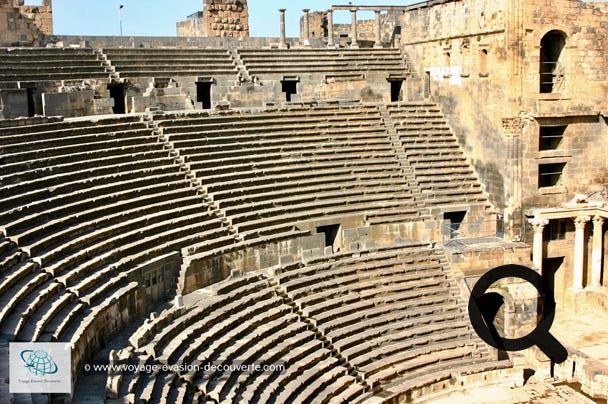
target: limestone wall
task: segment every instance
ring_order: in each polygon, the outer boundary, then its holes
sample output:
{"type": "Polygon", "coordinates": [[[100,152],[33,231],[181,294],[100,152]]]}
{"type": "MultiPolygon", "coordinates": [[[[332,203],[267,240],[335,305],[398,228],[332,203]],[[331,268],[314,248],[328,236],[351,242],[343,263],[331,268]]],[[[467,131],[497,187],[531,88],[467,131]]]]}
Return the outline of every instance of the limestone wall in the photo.
{"type": "Polygon", "coordinates": [[[476,169],[494,205],[504,212],[510,237],[521,237],[523,212],[533,206],[552,206],[559,200],[568,200],[577,191],[589,192],[605,180],[606,158],[600,151],[606,149],[606,120],[597,113],[606,110],[606,104],[608,59],[605,52],[608,32],[608,16],[591,3],[569,0],[541,4],[530,0],[466,0],[442,2],[429,7],[424,4],[405,13],[402,18],[402,46],[412,59],[421,77],[426,78],[428,94],[441,103],[445,114],[476,169]],[[564,32],[566,41],[555,72],[555,91],[545,94],[540,90],[540,44],[543,36],[553,30],[564,32]],[[568,123],[565,141],[558,150],[539,154],[539,125],[555,124],[568,123]],[[539,164],[549,164],[555,162],[567,162],[559,188],[540,189],[538,180],[539,164]]]}
{"type": "MultiPolygon", "coordinates": [[[[123,46],[133,48],[157,48],[167,47],[190,48],[263,48],[278,47],[279,42],[279,38],[265,37],[251,37],[247,38],[225,37],[202,37],[198,36],[178,37],[129,36],[122,39],[118,36],[55,35],[45,38],[45,43],[60,43],[67,47],[71,45],[98,48],[114,48],[123,46]]],[[[296,47],[299,42],[299,38],[287,38],[287,43],[292,47],[296,47]]]]}

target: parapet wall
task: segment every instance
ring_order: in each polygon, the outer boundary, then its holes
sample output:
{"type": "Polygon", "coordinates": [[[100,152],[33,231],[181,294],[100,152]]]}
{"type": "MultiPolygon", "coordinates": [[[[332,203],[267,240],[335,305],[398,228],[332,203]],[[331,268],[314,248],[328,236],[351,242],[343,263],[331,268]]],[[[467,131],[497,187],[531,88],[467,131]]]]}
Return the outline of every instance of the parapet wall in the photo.
{"type": "MultiPolygon", "coordinates": [[[[195,37],[197,36],[182,37],[126,36],[122,38],[118,36],[55,35],[46,37],[45,44],[56,44],[61,43],[66,47],[71,45],[95,48],[114,48],[118,47],[141,48],[234,48],[269,48],[273,47],[277,48],[279,44],[279,38],[271,37],[249,37],[245,38],[227,37],[195,37]]],[[[287,38],[286,41],[291,47],[295,47],[299,42],[299,38],[287,38]]]]}

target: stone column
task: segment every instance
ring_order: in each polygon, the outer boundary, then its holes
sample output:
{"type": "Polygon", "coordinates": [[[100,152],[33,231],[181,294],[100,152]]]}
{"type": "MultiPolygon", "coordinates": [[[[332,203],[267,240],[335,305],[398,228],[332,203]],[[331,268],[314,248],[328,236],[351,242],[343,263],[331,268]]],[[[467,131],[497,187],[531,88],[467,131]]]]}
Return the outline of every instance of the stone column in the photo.
{"type": "Polygon", "coordinates": [[[303,44],[305,46],[310,46],[310,40],[309,19],[309,9],[303,9],[304,14],[303,21],[303,25],[304,25],[303,29],[304,33],[303,44]]]}
{"type": "Polygon", "coordinates": [[[357,10],[353,8],[353,9],[349,10],[351,11],[351,47],[354,48],[358,48],[359,46],[357,40],[357,18],[356,16],[357,10]]]}
{"type": "Polygon", "coordinates": [[[539,271],[542,275],[543,246],[543,233],[544,227],[550,222],[546,219],[530,219],[529,222],[533,227],[534,232],[533,245],[533,264],[539,271]]]}
{"type": "Polygon", "coordinates": [[[598,215],[593,218],[593,230],[592,253],[592,273],[591,286],[597,287],[601,287],[602,260],[603,252],[603,228],[604,218],[598,215]]]}
{"type": "Polygon", "coordinates": [[[591,219],[590,216],[579,216],[574,219],[575,227],[574,259],[573,268],[573,289],[583,289],[583,280],[585,248],[585,224],[591,219]]]}
{"type": "Polygon", "coordinates": [[[382,48],[381,35],[381,10],[374,10],[375,14],[375,39],[374,48],[382,48]]]}
{"type": "Polygon", "coordinates": [[[279,9],[280,17],[280,38],[279,49],[283,49],[287,48],[286,42],[285,25],[285,13],[286,9],[279,9]]]}
{"type": "Polygon", "coordinates": [[[327,18],[328,20],[328,47],[333,48],[334,46],[334,37],[333,16],[333,10],[328,10],[327,18]]]}

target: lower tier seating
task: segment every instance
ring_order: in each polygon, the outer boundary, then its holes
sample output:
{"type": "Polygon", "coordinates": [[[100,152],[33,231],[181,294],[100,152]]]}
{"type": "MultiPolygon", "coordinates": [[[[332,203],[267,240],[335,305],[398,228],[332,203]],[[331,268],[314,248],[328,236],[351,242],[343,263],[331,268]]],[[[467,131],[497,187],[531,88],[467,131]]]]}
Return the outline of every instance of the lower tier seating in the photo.
{"type": "Polygon", "coordinates": [[[417,383],[434,382],[439,371],[454,371],[474,365],[491,368],[496,362],[468,324],[464,307],[441,252],[420,243],[357,253],[340,253],[306,262],[275,268],[269,273],[254,272],[237,275],[211,287],[207,293],[194,293],[191,305],[166,310],[148,322],[131,337],[129,346],[112,354],[111,358],[124,364],[173,365],[153,374],[112,372],[107,379],[108,397],[131,401],[144,400],[165,402],[179,393],[197,394],[209,402],[353,402],[381,394],[385,386],[393,386],[415,377],[417,383]],[[282,367],[264,369],[265,365],[282,367]]]}

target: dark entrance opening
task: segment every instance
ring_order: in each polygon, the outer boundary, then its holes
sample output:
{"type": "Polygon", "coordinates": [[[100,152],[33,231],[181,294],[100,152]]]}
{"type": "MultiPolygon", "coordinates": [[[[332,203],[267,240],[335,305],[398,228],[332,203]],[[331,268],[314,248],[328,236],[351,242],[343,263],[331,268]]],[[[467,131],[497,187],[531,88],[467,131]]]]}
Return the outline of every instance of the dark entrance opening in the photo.
{"type": "Polygon", "coordinates": [[[298,82],[294,80],[283,80],[282,82],[281,80],[282,86],[282,92],[284,92],[286,96],[286,101],[291,103],[292,99],[292,95],[297,94],[297,84],[298,82]]]}
{"type": "Polygon", "coordinates": [[[431,91],[431,78],[429,70],[424,72],[423,83],[423,92],[424,92],[423,96],[426,100],[430,97],[431,91]]]}
{"type": "Polygon", "coordinates": [[[196,82],[196,102],[202,103],[202,109],[211,109],[211,88],[212,84],[211,80],[206,82],[196,82]]]}
{"type": "Polygon", "coordinates": [[[540,93],[551,93],[559,91],[563,83],[564,75],[563,67],[560,63],[560,57],[566,41],[566,37],[564,33],[556,30],[548,32],[542,39],[540,46],[540,93]]]}
{"type": "Polygon", "coordinates": [[[339,233],[340,228],[340,224],[334,224],[330,225],[320,226],[316,229],[317,233],[325,233],[325,246],[328,247],[330,246],[333,247],[335,246],[335,242],[339,233]]]}
{"type": "Polygon", "coordinates": [[[555,293],[555,283],[556,273],[562,265],[565,257],[556,257],[554,258],[543,258],[542,269],[542,276],[546,281],[549,288],[552,293],[555,293]]]}
{"type": "Polygon", "coordinates": [[[445,212],[443,215],[445,226],[445,230],[447,234],[449,239],[453,239],[457,238],[460,234],[460,229],[467,211],[456,211],[454,212],[445,212]]]}
{"type": "Polygon", "coordinates": [[[403,84],[403,80],[392,80],[390,81],[391,89],[391,102],[394,102],[401,101],[401,92],[403,84]]]}
{"type": "Polygon", "coordinates": [[[33,117],[36,113],[36,102],[35,104],[36,89],[34,88],[28,88],[26,89],[27,93],[27,99],[28,117],[33,117]]]}
{"type": "MultiPolygon", "coordinates": [[[[563,275],[558,275],[558,271],[562,266],[564,261],[564,257],[555,257],[551,258],[543,258],[542,263],[542,276],[545,281],[547,286],[559,304],[561,296],[556,296],[556,286],[558,287],[558,291],[560,294],[563,287],[562,283],[563,275]]],[[[537,300],[537,315],[539,321],[543,312],[543,299],[539,296],[537,300]]]]}
{"type": "Polygon", "coordinates": [[[124,84],[112,84],[107,86],[110,94],[110,98],[114,99],[113,113],[118,114],[126,114],[125,95],[125,89],[124,84]]]}

